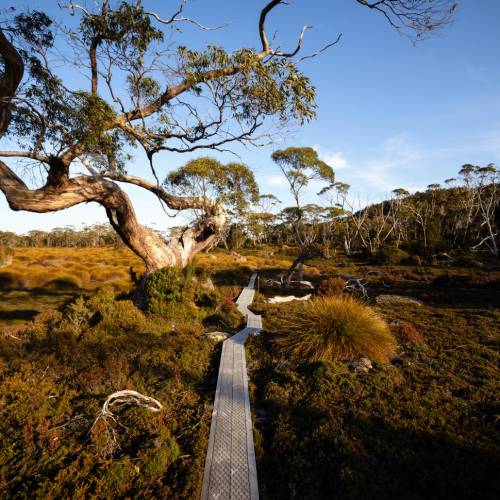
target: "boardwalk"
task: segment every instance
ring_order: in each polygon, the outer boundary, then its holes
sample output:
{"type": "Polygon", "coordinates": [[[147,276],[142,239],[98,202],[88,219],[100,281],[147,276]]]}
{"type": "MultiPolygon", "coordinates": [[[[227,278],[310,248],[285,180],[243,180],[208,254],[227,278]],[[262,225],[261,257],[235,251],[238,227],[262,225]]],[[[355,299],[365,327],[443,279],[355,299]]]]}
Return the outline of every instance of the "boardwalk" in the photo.
{"type": "Polygon", "coordinates": [[[238,310],[247,318],[247,327],[223,343],[210,432],[209,442],[206,460],[202,493],[202,500],[255,500],[259,498],[251,418],[244,344],[248,336],[259,332],[262,327],[261,317],[254,314],[247,309],[254,299],[254,287],[256,276],[254,272],[248,285],[242,292],[237,301],[238,310]]]}

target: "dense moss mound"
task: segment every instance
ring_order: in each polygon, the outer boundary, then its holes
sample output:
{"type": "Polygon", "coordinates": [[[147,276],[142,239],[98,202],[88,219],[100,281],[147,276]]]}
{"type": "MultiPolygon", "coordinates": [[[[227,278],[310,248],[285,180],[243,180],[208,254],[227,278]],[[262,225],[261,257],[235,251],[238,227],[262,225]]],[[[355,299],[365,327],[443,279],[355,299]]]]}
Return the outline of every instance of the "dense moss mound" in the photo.
{"type": "MultiPolygon", "coordinates": [[[[252,405],[257,416],[255,438],[260,491],[262,500],[314,500],[335,498],[341,500],[392,499],[496,499],[500,497],[500,485],[497,479],[500,461],[498,386],[498,328],[500,313],[495,307],[478,306],[464,302],[463,306],[453,304],[427,303],[421,306],[391,305],[376,308],[391,326],[401,344],[390,364],[375,363],[369,373],[356,373],[348,362],[340,360],[309,361],[305,358],[287,356],[271,339],[282,331],[290,318],[301,314],[302,304],[258,305],[268,334],[249,339],[247,359],[254,388],[252,405]]],[[[439,297],[441,292],[422,281],[419,297],[439,297]]],[[[471,289],[481,300],[481,287],[471,289]]],[[[310,328],[320,328],[315,322],[310,328]]]]}
{"type": "Polygon", "coordinates": [[[213,344],[199,335],[201,328],[200,324],[183,325],[179,323],[175,330],[159,317],[146,316],[129,301],[116,299],[111,292],[102,292],[89,299],[79,299],[62,314],[54,311],[41,314],[27,327],[10,327],[9,334],[0,336],[0,498],[195,498],[199,493],[210,420],[209,406],[215,374],[212,361],[213,344]],[[119,405],[113,408],[113,417],[96,419],[107,396],[122,389],[131,389],[160,400],[163,410],[157,414],[133,405],[119,405]]]}

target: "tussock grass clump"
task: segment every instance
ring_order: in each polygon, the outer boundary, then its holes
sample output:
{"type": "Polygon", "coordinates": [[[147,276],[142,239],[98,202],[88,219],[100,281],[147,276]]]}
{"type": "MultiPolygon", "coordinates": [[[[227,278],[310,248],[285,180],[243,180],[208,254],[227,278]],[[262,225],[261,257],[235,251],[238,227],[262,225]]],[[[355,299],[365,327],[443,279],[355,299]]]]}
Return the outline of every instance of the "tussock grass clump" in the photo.
{"type": "Polygon", "coordinates": [[[285,353],[299,359],[306,359],[312,362],[317,361],[325,361],[346,360],[364,356],[372,360],[384,363],[388,362],[397,347],[397,343],[388,326],[384,321],[372,308],[349,297],[318,297],[301,306],[281,321],[281,332],[275,336],[275,345],[285,353]]]}
{"type": "Polygon", "coordinates": [[[24,289],[26,286],[26,280],[24,276],[17,272],[3,271],[5,272],[0,272],[0,288],[5,289],[24,289]]]}

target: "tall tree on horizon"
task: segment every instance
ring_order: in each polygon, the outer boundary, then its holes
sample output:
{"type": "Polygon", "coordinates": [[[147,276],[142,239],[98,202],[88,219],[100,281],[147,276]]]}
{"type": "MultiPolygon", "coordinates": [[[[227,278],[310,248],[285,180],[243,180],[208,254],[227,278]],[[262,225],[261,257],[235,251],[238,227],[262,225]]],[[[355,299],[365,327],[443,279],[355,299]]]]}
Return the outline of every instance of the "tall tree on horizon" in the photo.
{"type": "MultiPolygon", "coordinates": [[[[224,206],[218,199],[209,201],[199,193],[189,196],[171,193],[160,181],[153,158],[161,151],[187,153],[202,150],[225,150],[235,143],[260,145],[270,137],[262,128],[268,118],[277,118],[282,128],[291,122],[301,124],[315,117],[315,88],[299,68],[301,60],[318,54],[338,41],[340,37],[313,54],[298,58],[307,24],[301,30],[295,47],[287,51],[274,47],[266,32],[267,17],[285,1],[273,0],[265,3],[258,18],[259,49],[241,48],[232,52],[210,44],[203,50],[191,50],[179,36],[181,25],[192,25],[205,30],[212,29],[184,15],[185,0],[170,17],[146,9],[141,0],[125,1],[100,0],[93,11],[73,3],[61,7],[68,15],[80,17],[77,26],[57,23],[43,12],[10,12],[0,31],[0,135],[18,143],[19,150],[0,150],[0,157],[14,159],[15,165],[0,161],[0,188],[12,209],[45,213],[64,209],[82,203],[95,202],[103,206],[111,225],[123,240],[145,263],[148,272],[167,266],[185,266],[195,254],[210,246],[224,227],[226,220],[224,206]],[[173,211],[196,210],[203,213],[168,242],[138,222],[132,202],[116,181],[138,186],[151,192],[173,211]],[[152,180],[130,175],[131,151],[142,151],[150,163],[152,180]],[[59,73],[60,62],[87,73],[81,87],[73,88],[59,73]],[[31,189],[14,169],[24,161],[21,174],[42,173],[44,186],[31,189]],[[73,175],[75,164],[84,169],[85,174],[73,175]]],[[[391,26],[417,39],[444,26],[453,14],[456,4],[447,0],[354,0],[359,4],[382,14],[391,26]]]]}

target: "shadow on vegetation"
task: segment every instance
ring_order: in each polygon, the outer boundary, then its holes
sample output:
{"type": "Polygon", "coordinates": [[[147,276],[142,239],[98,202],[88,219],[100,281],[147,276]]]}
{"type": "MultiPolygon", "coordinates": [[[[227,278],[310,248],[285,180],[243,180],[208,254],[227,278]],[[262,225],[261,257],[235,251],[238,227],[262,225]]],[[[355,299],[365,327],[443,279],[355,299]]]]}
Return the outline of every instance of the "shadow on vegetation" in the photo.
{"type": "Polygon", "coordinates": [[[22,309],[18,310],[0,311],[0,321],[30,321],[40,312],[37,310],[29,309],[23,310],[22,309]]]}
{"type": "MultiPolygon", "coordinates": [[[[298,443],[292,438],[284,446],[284,440],[274,444],[271,435],[268,445],[275,452],[259,463],[259,476],[265,487],[261,498],[274,500],[289,499],[395,499],[497,499],[500,495],[500,488],[495,478],[500,467],[500,459],[494,451],[468,445],[444,435],[395,427],[381,419],[350,416],[344,419],[341,427],[328,434],[324,431],[335,424],[324,423],[317,427],[318,415],[303,408],[296,416],[303,425],[307,423],[317,430],[309,434],[304,442],[298,443]],[[277,457],[279,452],[279,460],[271,460],[272,456],[277,457]]],[[[278,425],[286,425],[282,420],[278,425]]]]}
{"type": "Polygon", "coordinates": [[[217,356],[210,341],[200,337],[194,326],[178,324],[173,331],[171,323],[160,318],[145,316],[128,301],[115,301],[112,295],[101,294],[86,301],[77,301],[63,314],[53,311],[40,314],[14,337],[0,337],[0,432],[2,439],[0,450],[0,498],[86,498],[194,498],[199,495],[210,420],[210,406],[215,385],[217,356]],[[158,415],[139,407],[123,405],[113,408],[114,418],[95,420],[106,397],[122,389],[131,389],[160,400],[164,408],[158,415]],[[90,320],[97,312],[101,320],[95,323],[90,320]]]}

